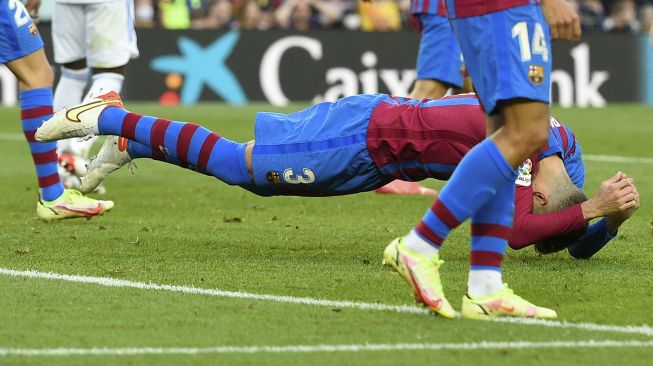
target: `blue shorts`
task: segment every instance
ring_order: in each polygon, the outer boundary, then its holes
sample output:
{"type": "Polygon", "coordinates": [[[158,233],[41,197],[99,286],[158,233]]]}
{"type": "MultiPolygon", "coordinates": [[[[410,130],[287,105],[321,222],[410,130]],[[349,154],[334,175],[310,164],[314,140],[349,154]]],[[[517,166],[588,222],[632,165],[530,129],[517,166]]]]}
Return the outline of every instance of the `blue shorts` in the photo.
{"type": "Polygon", "coordinates": [[[244,187],[257,194],[266,196],[277,195],[321,196],[341,195],[372,190],[385,184],[390,180],[379,171],[369,154],[366,145],[366,137],[369,120],[372,111],[380,102],[390,99],[387,95],[374,94],[347,97],[333,103],[327,102],[318,104],[293,114],[267,113],[258,113],[256,117],[255,132],[255,143],[253,151],[252,166],[255,186],[244,187]]]}
{"type": "Polygon", "coordinates": [[[2,1],[0,4],[0,63],[6,63],[18,59],[34,52],[43,47],[43,42],[35,25],[28,14],[23,4],[19,1],[2,1]],[[10,9],[10,3],[15,7],[10,9]]]}
{"type": "Polygon", "coordinates": [[[417,80],[436,80],[458,88],[462,87],[463,83],[461,51],[450,24],[446,17],[432,14],[418,14],[417,16],[421,24],[422,28],[421,38],[417,60],[417,80]]]}
{"type": "Polygon", "coordinates": [[[461,47],[467,69],[485,110],[488,115],[497,114],[496,106],[499,101],[520,98],[550,103],[551,63],[552,57],[548,24],[543,16],[539,5],[525,5],[479,16],[451,20],[461,47]]]}

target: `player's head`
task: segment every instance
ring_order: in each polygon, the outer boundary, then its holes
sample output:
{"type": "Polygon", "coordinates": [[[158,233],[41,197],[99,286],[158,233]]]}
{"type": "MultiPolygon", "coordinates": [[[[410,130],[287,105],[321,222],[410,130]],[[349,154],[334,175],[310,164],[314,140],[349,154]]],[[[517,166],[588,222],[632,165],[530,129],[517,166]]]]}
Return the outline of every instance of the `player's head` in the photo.
{"type": "MultiPolygon", "coordinates": [[[[540,169],[532,184],[533,190],[533,213],[538,214],[556,212],[583,202],[587,200],[585,194],[572,182],[565,169],[563,164],[546,158],[542,162],[552,163],[550,164],[542,164],[540,169]]],[[[585,230],[581,229],[565,235],[544,240],[534,244],[537,251],[543,254],[553,253],[567,248],[571,243],[582,235],[585,230]]],[[[551,159],[561,160],[556,157],[551,159]]]]}

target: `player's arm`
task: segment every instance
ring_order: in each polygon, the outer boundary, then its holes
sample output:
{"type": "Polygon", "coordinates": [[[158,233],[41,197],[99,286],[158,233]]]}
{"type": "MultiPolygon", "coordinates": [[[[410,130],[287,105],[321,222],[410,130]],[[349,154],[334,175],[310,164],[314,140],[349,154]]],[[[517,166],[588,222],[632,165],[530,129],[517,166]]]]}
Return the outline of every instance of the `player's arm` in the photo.
{"type": "Polygon", "coordinates": [[[511,248],[516,249],[520,249],[545,239],[568,234],[586,227],[587,223],[581,204],[578,204],[556,212],[540,214],[533,214],[533,191],[531,186],[526,187],[520,186],[516,188],[515,207],[515,213],[512,231],[508,241],[511,248]]]}
{"type": "MultiPolygon", "coordinates": [[[[633,208],[638,205],[639,198],[634,187],[633,180],[621,172],[601,183],[594,197],[582,203],[574,205],[559,211],[549,213],[533,214],[532,187],[518,187],[516,193],[514,222],[509,244],[514,249],[520,249],[533,243],[552,238],[566,235],[586,227],[588,222],[594,218],[615,215],[633,208]]],[[[610,220],[613,227],[617,222],[616,217],[610,220]]]]}
{"type": "Polygon", "coordinates": [[[580,40],[581,32],[579,18],[572,6],[565,0],[542,0],[541,3],[542,11],[549,25],[552,39],[556,39],[576,41],[580,40]]]}

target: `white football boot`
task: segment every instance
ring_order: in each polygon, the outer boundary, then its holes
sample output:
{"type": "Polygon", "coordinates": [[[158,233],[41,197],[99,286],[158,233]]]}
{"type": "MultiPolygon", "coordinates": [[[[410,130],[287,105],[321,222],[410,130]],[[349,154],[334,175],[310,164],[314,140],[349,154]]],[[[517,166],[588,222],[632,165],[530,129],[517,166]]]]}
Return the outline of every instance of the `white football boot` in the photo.
{"type": "Polygon", "coordinates": [[[98,125],[98,119],[103,110],[109,106],[124,108],[119,95],[115,92],[109,92],[109,93],[92,98],[88,101],[72,107],[64,109],[56,113],[39,127],[35,134],[35,140],[41,142],[54,141],[67,138],[93,136],[99,134],[98,125]]]}
{"type": "MultiPolygon", "coordinates": [[[[59,153],[59,159],[58,172],[61,180],[65,188],[69,188],[77,190],[80,190],[81,186],[81,178],[86,174],[88,165],[90,164],[90,160],[83,156],[68,152],[59,153]]],[[[106,187],[100,185],[92,192],[99,194],[106,194],[106,187]]]]}
{"type": "MultiPolygon", "coordinates": [[[[84,193],[90,193],[97,189],[104,180],[109,174],[127,164],[131,163],[133,159],[128,155],[127,150],[128,140],[122,137],[114,136],[108,136],[101,148],[97,156],[93,158],[87,168],[86,174],[81,179],[80,191],[84,193]]],[[[132,169],[130,164],[130,171],[132,169]]]]}

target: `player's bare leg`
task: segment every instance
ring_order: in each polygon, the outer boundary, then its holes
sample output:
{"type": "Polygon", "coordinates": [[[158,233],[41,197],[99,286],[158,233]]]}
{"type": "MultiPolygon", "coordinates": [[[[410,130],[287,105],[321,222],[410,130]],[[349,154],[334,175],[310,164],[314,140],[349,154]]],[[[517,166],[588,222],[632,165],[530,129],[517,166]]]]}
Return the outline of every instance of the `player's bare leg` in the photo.
{"type": "Polygon", "coordinates": [[[28,90],[42,88],[51,88],[53,84],[54,74],[48,63],[44,50],[41,48],[35,52],[21,58],[8,62],[6,65],[9,69],[19,80],[19,86],[21,90],[28,90]]]}
{"type": "Polygon", "coordinates": [[[412,99],[424,99],[428,98],[433,99],[438,99],[444,96],[447,92],[451,86],[444,83],[438,80],[422,79],[424,80],[416,80],[412,91],[409,97],[412,99]]]}
{"type": "Polygon", "coordinates": [[[21,96],[21,105],[23,117],[23,125],[37,169],[41,191],[41,198],[37,204],[37,216],[43,220],[50,221],[75,217],[88,217],[99,215],[113,207],[113,201],[99,201],[84,197],[74,190],[64,190],[57,173],[57,161],[56,146],[52,144],[40,144],[35,141],[33,135],[33,130],[41,124],[43,118],[49,118],[52,112],[52,94],[51,90],[54,76],[42,48],[32,53],[7,63],[7,67],[16,75],[20,82],[21,96]]]}
{"type": "Polygon", "coordinates": [[[500,103],[501,116],[488,119],[489,135],[506,159],[515,169],[519,167],[521,163],[545,145],[548,141],[549,119],[549,106],[545,103],[521,99],[517,99],[500,103]]]}

